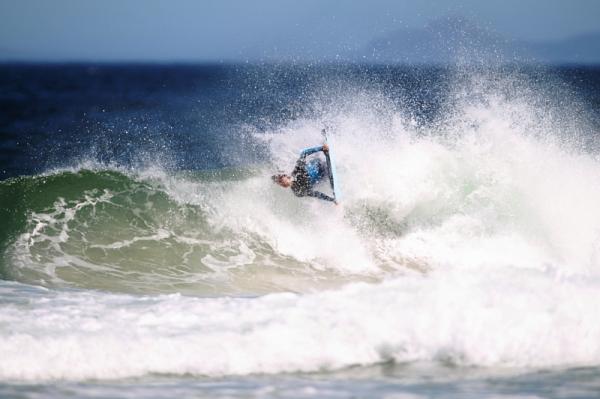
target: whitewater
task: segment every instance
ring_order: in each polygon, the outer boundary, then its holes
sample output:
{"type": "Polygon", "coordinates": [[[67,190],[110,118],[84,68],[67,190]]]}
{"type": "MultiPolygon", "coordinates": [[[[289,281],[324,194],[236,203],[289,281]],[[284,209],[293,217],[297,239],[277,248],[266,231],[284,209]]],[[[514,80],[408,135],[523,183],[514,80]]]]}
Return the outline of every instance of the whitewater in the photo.
{"type": "MultiPolygon", "coordinates": [[[[600,367],[600,162],[589,114],[576,100],[556,103],[556,95],[534,90],[524,76],[479,74],[456,80],[437,116],[425,124],[409,111],[414,104],[399,105],[378,90],[343,89],[313,102],[317,112],[265,129],[242,125],[255,144],[268,147],[270,161],[249,166],[196,171],[175,171],[157,162],[142,162],[134,167],[98,161],[89,156],[33,176],[14,177],[0,182],[3,226],[0,230],[0,380],[16,384],[132,381],[147,378],[199,378],[205,381],[283,376],[302,379],[312,375],[344,375],[358,368],[372,377],[384,375],[372,368],[391,367],[394,375],[466,373],[514,377],[540,371],[600,367]],[[320,141],[320,128],[329,126],[345,201],[339,206],[310,199],[300,199],[269,181],[270,174],[291,169],[300,149],[320,141]]],[[[327,396],[327,388],[313,390],[282,393],[282,397],[327,396]]]]}

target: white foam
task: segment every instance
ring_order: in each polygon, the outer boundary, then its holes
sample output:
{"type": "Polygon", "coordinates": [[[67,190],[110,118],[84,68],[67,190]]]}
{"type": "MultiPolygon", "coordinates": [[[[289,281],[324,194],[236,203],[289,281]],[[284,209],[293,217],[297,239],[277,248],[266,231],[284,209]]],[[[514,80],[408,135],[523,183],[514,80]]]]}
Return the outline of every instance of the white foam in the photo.
{"type": "MultiPolygon", "coordinates": [[[[596,275],[600,270],[600,211],[596,205],[600,200],[600,163],[595,155],[583,151],[572,138],[578,132],[590,133],[576,109],[557,109],[545,104],[542,94],[528,90],[526,83],[500,79],[491,83],[484,77],[471,77],[466,86],[457,88],[450,112],[434,127],[419,126],[409,117],[381,105],[381,99],[357,98],[333,110],[323,118],[330,124],[345,203],[345,218],[326,219],[333,236],[349,229],[359,235],[359,240],[331,244],[337,253],[360,250],[366,255],[354,257],[362,268],[353,270],[374,271],[383,264],[396,264],[390,257],[416,259],[422,262],[469,268],[514,266],[541,269],[552,267],[568,274],[596,275]],[[502,94],[506,86],[516,91],[502,94]]],[[[274,161],[279,169],[291,169],[297,150],[319,141],[320,120],[298,120],[285,128],[266,137],[274,153],[274,161]]],[[[301,240],[304,249],[317,248],[311,255],[315,258],[321,249],[314,245],[322,238],[308,235],[301,240]]],[[[318,214],[308,214],[315,219],[331,211],[319,207],[318,214]]],[[[280,237],[288,234],[274,231],[269,235],[280,237]]],[[[279,216],[271,214],[262,217],[275,218],[279,216]]]]}
{"type": "Polygon", "coordinates": [[[14,292],[2,292],[2,301],[16,301],[0,311],[0,378],[34,380],[58,379],[121,378],[157,373],[205,375],[210,376],[332,370],[355,365],[368,365],[391,360],[402,362],[429,360],[490,367],[538,367],[598,364],[600,360],[600,311],[596,304],[600,297],[599,282],[561,278],[552,273],[508,268],[501,271],[468,274],[456,272],[434,273],[426,277],[405,277],[374,285],[358,283],[339,290],[302,295],[274,294],[257,298],[194,298],[178,296],[142,297],[117,296],[99,293],[61,293],[41,294],[22,305],[14,292]]]}

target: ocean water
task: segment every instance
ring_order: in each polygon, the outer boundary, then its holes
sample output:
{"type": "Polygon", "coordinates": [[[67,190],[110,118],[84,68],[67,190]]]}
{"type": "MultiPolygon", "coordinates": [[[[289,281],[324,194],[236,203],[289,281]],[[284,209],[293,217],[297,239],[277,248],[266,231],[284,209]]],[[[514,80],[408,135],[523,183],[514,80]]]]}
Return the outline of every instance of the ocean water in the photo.
{"type": "Polygon", "coordinates": [[[433,67],[338,65],[13,65],[0,67],[0,396],[20,398],[56,397],[363,398],[595,398],[600,394],[600,69],[592,67],[433,67]],[[328,127],[345,201],[340,206],[295,196],[270,182],[270,174],[291,169],[301,148],[320,143],[322,127],[328,127]]]}

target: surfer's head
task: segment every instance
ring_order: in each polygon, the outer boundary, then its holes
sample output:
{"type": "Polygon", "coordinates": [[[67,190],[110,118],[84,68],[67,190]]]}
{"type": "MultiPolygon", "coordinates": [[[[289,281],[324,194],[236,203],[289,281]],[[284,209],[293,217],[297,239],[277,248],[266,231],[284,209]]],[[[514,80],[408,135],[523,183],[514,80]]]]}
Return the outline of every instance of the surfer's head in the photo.
{"type": "Polygon", "coordinates": [[[292,177],[286,174],[276,174],[271,177],[274,182],[285,188],[286,188],[290,187],[292,183],[292,177]]]}

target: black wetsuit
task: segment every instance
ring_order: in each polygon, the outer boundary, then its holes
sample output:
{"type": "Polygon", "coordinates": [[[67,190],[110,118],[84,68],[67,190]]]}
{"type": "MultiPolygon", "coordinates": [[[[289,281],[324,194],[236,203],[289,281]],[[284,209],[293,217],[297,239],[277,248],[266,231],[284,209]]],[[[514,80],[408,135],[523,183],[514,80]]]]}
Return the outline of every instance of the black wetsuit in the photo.
{"type": "MultiPolygon", "coordinates": [[[[307,170],[306,156],[319,151],[322,151],[323,147],[315,147],[304,150],[301,154],[292,173],[293,180],[291,188],[295,195],[299,197],[309,196],[333,202],[335,199],[320,192],[313,190],[314,181],[311,178],[307,170]]],[[[325,171],[323,165],[319,162],[318,167],[320,171],[320,175],[325,175],[325,171]]]]}

